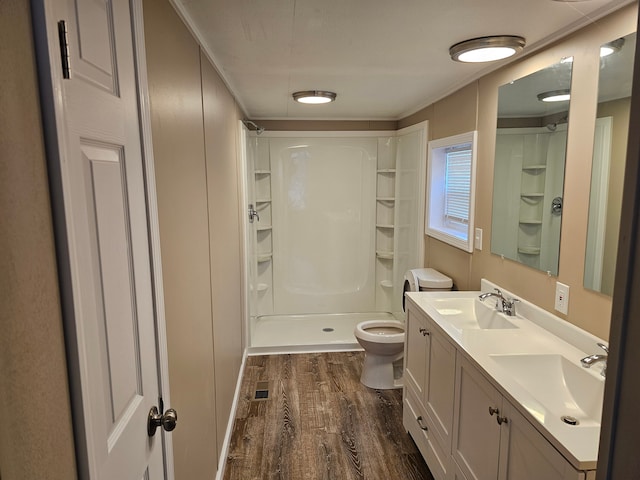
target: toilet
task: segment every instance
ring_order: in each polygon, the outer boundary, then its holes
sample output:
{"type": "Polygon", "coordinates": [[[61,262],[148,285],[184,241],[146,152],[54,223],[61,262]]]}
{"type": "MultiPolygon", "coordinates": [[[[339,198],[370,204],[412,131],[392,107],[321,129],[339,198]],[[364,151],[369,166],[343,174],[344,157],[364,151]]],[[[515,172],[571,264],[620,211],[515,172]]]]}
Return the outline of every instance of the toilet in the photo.
{"type": "MultiPolygon", "coordinates": [[[[365,386],[375,389],[391,389],[403,387],[401,363],[404,355],[405,322],[396,320],[371,320],[359,323],[354,330],[354,334],[358,342],[365,351],[365,357],[360,380],[365,386]]],[[[430,268],[408,270],[405,275],[402,296],[402,307],[405,311],[405,301],[404,294],[408,291],[443,291],[450,290],[452,286],[452,279],[435,270],[430,268]]]]}

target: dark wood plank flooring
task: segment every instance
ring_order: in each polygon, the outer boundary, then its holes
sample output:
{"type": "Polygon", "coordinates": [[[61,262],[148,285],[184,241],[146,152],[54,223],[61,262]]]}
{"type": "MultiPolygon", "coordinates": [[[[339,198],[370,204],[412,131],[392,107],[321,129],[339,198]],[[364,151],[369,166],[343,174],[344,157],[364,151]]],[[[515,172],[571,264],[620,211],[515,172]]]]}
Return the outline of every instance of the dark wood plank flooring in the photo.
{"type": "Polygon", "coordinates": [[[351,479],[386,480],[434,480],[412,440],[402,425],[402,390],[373,390],[362,385],[359,381],[364,352],[340,352],[336,353],[323,353],[253,356],[248,358],[243,378],[240,398],[225,468],[224,480],[254,480],[271,479],[294,480],[347,480],[351,479]],[[269,399],[254,401],[256,386],[259,381],[268,382],[269,399]]]}

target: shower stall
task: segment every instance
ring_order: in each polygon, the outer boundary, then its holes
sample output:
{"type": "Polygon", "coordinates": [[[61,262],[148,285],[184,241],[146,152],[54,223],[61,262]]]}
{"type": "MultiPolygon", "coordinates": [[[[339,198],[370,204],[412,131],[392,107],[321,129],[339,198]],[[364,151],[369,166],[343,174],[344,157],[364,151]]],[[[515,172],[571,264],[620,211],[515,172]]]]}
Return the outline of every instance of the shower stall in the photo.
{"type": "Polygon", "coordinates": [[[402,277],[407,269],[423,265],[424,188],[427,132],[424,123],[395,132],[243,132],[242,148],[244,157],[246,204],[248,208],[246,222],[246,249],[247,345],[252,351],[286,351],[328,349],[351,349],[358,346],[352,331],[358,322],[370,319],[401,318],[402,277]]]}

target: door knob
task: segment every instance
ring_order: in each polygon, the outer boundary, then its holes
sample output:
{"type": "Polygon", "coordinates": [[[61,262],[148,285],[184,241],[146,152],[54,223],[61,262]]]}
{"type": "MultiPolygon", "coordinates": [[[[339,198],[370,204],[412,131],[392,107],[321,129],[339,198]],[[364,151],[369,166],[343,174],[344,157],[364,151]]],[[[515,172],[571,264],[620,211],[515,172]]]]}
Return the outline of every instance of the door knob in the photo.
{"type": "Polygon", "coordinates": [[[157,428],[160,427],[169,432],[175,429],[177,421],[177,413],[175,409],[169,408],[162,414],[160,414],[157,407],[153,406],[149,412],[147,428],[148,437],[154,436],[157,428]]]}

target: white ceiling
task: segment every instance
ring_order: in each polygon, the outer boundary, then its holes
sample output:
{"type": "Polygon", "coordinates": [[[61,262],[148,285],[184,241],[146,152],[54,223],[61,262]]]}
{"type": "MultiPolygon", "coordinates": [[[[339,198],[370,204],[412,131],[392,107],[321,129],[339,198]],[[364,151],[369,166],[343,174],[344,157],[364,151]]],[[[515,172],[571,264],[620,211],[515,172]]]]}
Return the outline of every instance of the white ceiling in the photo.
{"type": "Polygon", "coordinates": [[[550,0],[189,0],[172,0],[208,53],[226,82],[249,117],[253,119],[344,119],[395,120],[417,111],[507,62],[489,64],[462,64],[451,61],[447,52],[450,46],[465,39],[489,35],[520,35],[527,39],[524,55],[633,1],[629,0],[592,0],[566,3],[550,0]],[[332,104],[314,106],[296,104],[290,96],[295,90],[333,90],[339,96],[332,104]]]}

